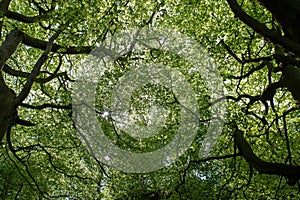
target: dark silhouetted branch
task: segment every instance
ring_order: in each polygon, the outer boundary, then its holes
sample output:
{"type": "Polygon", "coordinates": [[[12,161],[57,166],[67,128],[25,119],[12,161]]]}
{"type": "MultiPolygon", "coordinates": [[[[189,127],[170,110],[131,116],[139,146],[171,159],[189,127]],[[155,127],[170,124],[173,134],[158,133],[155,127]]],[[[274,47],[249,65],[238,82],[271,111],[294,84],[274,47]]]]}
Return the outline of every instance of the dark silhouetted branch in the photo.
{"type": "Polygon", "coordinates": [[[234,134],[235,143],[237,146],[240,152],[247,162],[254,168],[259,172],[263,174],[278,175],[280,175],[286,177],[288,181],[287,183],[292,186],[296,184],[300,178],[300,167],[298,166],[293,166],[280,163],[273,163],[264,161],[255,155],[251,147],[244,137],[242,131],[238,129],[237,129],[234,134]]]}
{"type": "MultiPolygon", "coordinates": [[[[58,52],[66,54],[88,54],[92,51],[93,47],[89,46],[75,47],[72,46],[68,47],[64,47],[60,45],[54,43],[52,46],[51,51],[54,52],[58,52]]],[[[22,43],[28,46],[36,48],[43,50],[45,50],[47,46],[48,43],[49,42],[38,39],[32,37],[26,34],[24,34],[24,39],[23,37],[22,43]]]]}
{"type": "Polygon", "coordinates": [[[273,43],[278,44],[282,46],[286,49],[300,56],[300,45],[295,42],[292,40],[286,37],[281,36],[280,34],[274,31],[269,29],[263,24],[256,20],[250,16],[245,12],[242,9],[236,1],[237,0],[227,0],[228,3],[231,9],[238,18],[255,31],[272,41],[273,43]]]}
{"type": "Polygon", "coordinates": [[[4,65],[6,62],[11,56],[14,53],[17,48],[17,47],[21,42],[23,38],[24,34],[20,31],[16,29],[14,30],[6,36],[6,38],[0,49],[0,70],[2,70],[4,65]]]}

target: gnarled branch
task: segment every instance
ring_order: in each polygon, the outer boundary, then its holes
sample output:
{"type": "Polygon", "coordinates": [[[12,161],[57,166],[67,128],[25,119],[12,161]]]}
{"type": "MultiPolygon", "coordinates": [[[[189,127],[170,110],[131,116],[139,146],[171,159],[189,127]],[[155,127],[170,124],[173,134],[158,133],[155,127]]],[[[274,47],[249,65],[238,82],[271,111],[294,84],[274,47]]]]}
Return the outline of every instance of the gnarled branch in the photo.
{"type": "Polygon", "coordinates": [[[300,45],[298,44],[294,41],[286,37],[281,36],[280,34],[274,31],[269,29],[263,24],[256,20],[250,16],[245,12],[242,9],[236,1],[237,0],[227,0],[228,3],[231,9],[238,18],[255,31],[260,34],[272,41],[273,43],[278,44],[282,46],[286,49],[290,51],[299,56],[300,56],[300,45]]]}
{"type": "Polygon", "coordinates": [[[298,166],[293,166],[280,163],[273,163],[264,161],[255,155],[251,147],[244,137],[242,131],[238,129],[237,129],[234,134],[234,139],[237,146],[240,152],[249,164],[259,172],[263,174],[278,175],[279,175],[283,176],[287,178],[287,183],[292,186],[296,184],[300,178],[300,167],[298,166]]]}

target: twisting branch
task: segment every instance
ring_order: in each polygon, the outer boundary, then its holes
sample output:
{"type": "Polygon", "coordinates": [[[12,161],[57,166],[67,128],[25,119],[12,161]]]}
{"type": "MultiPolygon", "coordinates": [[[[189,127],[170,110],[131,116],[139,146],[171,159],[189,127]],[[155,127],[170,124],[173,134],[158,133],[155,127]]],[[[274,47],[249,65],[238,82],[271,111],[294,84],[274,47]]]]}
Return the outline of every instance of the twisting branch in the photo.
{"type": "Polygon", "coordinates": [[[1,3],[0,10],[3,14],[5,16],[8,18],[16,20],[20,22],[28,23],[32,23],[45,19],[47,17],[47,13],[51,11],[51,10],[48,11],[43,14],[37,16],[29,17],[16,12],[11,11],[10,12],[8,8],[11,1],[12,0],[6,0],[1,3]]]}
{"type": "Polygon", "coordinates": [[[240,152],[247,162],[254,168],[259,172],[263,174],[278,175],[279,175],[283,176],[287,178],[287,183],[292,186],[296,184],[300,178],[300,167],[298,166],[293,166],[280,163],[273,163],[264,161],[255,155],[251,147],[244,137],[243,135],[244,133],[236,127],[236,131],[234,133],[234,137],[235,143],[237,146],[240,152]]]}
{"type": "Polygon", "coordinates": [[[227,0],[228,3],[231,9],[237,17],[247,25],[260,34],[272,41],[273,43],[278,44],[282,46],[288,50],[296,54],[296,55],[300,56],[300,45],[296,43],[290,39],[286,37],[281,36],[280,34],[272,30],[268,29],[265,25],[254,19],[245,12],[242,9],[236,1],[237,0],[227,0]]]}

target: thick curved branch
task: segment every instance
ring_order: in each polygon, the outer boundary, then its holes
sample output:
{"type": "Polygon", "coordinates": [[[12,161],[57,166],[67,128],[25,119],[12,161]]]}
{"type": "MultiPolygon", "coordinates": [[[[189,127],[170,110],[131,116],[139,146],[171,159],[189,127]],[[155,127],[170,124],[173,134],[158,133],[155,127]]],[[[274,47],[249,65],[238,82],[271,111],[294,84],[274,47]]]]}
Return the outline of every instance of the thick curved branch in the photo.
{"type": "Polygon", "coordinates": [[[249,164],[259,172],[263,174],[278,175],[280,175],[286,177],[288,181],[287,183],[292,186],[296,184],[300,178],[300,167],[298,166],[293,166],[280,163],[273,163],[264,161],[255,155],[251,147],[247,141],[245,139],[242,131],[237,129],[234,134],[235,143],[243,157],[244,157],[249,164]]]}
{"type": "MultiPolygon", "coordinates": [[[[58,52],[66,54],[88,54],[92,51],[93,47],[91,46],[73,47],[75,46],[65,47],[54,43],[51,50],[53,52],[58,52]]],[[[47,46],[48,43],[49,42],[38,39],[32,37],[27,34],[24,34],[24,39],[23,37],[22,43],[28,46],[36,48],[43,50],[45,50],[47,46]]]]}
{"type": "Polygon", "coordinates": [[[283,37],[279,34],[278,33],[267,28],[265,25],[254,19],[245,12],[244,12],[236,1],[237,0],[227,0],[228,3],[231,9],[238,18],[255,31],[267,38],[270,39],[273,43],[278,44],[282,46],[288,50],[294,53],[299,56],[300,56],[300,45],[293,41],[293,40],[286,38],[288,37],[283,37]]]}
{"type": "Polygon", "coordinates": [[[8,8],[11,1],[12,0],[6,0],[1,3],[0,10],[4,16],[10,19],[12,19],[16,20],[20,22],[29,23],[33,23],[41,20],[46,18],[47,17],[47,13],[44,13],[46,14],[30,17],[26,16],[9,10],[8,8]]]}

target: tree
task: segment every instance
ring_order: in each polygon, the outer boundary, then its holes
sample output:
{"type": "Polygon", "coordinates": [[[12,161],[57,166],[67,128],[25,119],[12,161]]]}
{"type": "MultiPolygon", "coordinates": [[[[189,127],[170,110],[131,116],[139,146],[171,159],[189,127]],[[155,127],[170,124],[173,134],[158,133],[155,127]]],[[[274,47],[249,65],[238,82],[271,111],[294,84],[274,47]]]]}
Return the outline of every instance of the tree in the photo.
{"type": "MultiPolygon", "coordinates": [[[[161,199],[268,199],[298,199],[300,187],[299,144],[300,58],[300,4],[295,0],[273,0],[241,1],[233,0],[204,2],[194,1],[112,1],[36,0],[20,1],[2,0],[0,4],[1,17],[0,28],[1,43],[0,50],[0,141],[1,145],[0,154],[0,192],[2,199],[161,199]],[[128,70],[135,67],[139,63],[156,62],[165,63],[184,74],[196,93],[201,114],[205,120],[199,122],[199,130],[195,139],[185,154],[169,167],[149,173],[124,173],[107,166],[93,156],[83,144],[76,129],[76,114],[72,110],[72,92],[78,65],[100,43],[110,41],[109,39],[128,28],[158,27],[178,31],[196,40],[215,61],[223,80],[226,97],[211,101],[207,87],[199,73],[188,71],[193,68],[181,57],[172,53],[156,49],[149,49],[143,52],[129,51],[113,60],[113,68],[103,74],[98,85],[97,111],[102,115],[103,126],[109,137],[122,147],[139,152],[154,150],[169,142],[178,128],[180,104],[169,89],[153,84],[149,84],[134,93],[132,100],[133,111],[139,123],[145,123],[144,113],[154,112],[148,109],[150,105],[165,102],[161,106],[172,110],[167,122],[170,123],[155,138],[138,141],[124,134],[114,135],[115,127],[111,120],[106,120],[102,102],[107,102],[111,95],[108,91],[128,70]],[[210,107],[221,102],[228,102],[225,125],[217,144],[208,157],[199,157],[198,153],[201,148],[201,140],[207,131],[208,121],[211,117],[210,107]],[[154,96],[151,101],[139,97],[146,94],[154,96]]],[[[100,54],[107,56],[113,56],[112,52],[102,47],[100,54]]]]}

